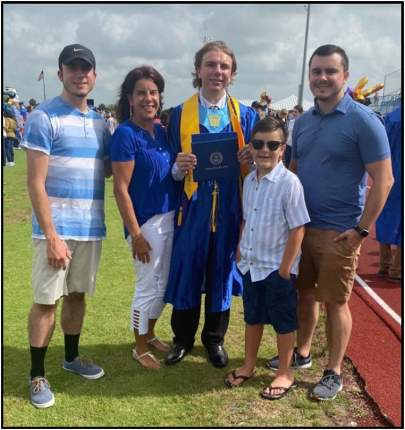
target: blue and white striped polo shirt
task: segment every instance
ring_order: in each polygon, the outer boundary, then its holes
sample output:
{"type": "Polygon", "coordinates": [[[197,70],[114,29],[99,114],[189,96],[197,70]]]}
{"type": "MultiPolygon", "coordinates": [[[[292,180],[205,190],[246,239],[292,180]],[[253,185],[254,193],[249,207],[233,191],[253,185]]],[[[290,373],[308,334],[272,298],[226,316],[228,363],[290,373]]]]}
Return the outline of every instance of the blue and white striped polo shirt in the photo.
{"type": "MultiPolygon", "coordinates": [[[[243,218],[245,223],[240,244],[241,261],[237,265],[243,275],[249,271],[253,283],[263,280],[272,272],[279,269],[287,243],[289,230],[302,226],[310,221],[304,198],[303,188],[297,176],[285,168],[281,160],[272,171],[257,181],[257,170],[253,171],[245,178],[243,190],[243,218]]],[[[291,269],[291,274],[297,274],[300,255],[299,253],[291,269]]]]}
{"type": "MultiPolygon", "coordinates": [[[[49,199],[52,215],[52,219],[58,234],[61,238],[85,241],[103,239],[106,235],[106,229],[104,219],[104,161],[108,156],[108,147],[110,134],[102,117],[92,110],[84,113],[66,102],[60,96],[40,104],[29,117],[21,146],[27,149],[39,151],[49,155],[48,171],[45,186],[49,199]]],[[[32,237],[37,238],[45,238],[34,213],[32,219],[32,237]]]]}

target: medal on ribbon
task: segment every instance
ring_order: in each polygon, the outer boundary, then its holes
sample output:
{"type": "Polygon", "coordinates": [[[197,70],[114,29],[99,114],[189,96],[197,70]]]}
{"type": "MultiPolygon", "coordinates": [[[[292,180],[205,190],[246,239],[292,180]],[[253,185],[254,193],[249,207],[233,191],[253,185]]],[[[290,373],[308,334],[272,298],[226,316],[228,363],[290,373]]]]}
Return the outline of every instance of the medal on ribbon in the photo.
{"type": "Polygon", "coordinates": [[[218,114],[212,114],[210,113],[207,115],[210,126],[214,127],[218,127],[220,124],[221,116],[218,114]]]}

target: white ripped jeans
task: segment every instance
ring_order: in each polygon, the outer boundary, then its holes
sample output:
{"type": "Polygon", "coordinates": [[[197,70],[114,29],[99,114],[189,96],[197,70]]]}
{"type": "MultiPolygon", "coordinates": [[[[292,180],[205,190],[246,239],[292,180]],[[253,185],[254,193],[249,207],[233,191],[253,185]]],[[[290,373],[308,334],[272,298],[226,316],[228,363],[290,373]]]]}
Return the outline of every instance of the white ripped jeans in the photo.
{"type": "MultiPolygon", "coordinates": [[[[132,329],[136,329],[140,335],[144,335],[148,333],[150,319],[158,319],[162,312],[165,305],[163,299],[167,283],[169,273],[174,229],[174,211],[154,216],[141,226],[142,233],[144,237],[149,243],[152,249],[149,253],[151,262],[143,264],[139,260],[135,259],[133,261],[135,272],[135,291],[131,308],[130,325],[132,329]]],[[[128,236],[127,241],[132,252],[131,236],[128,236]]]]}

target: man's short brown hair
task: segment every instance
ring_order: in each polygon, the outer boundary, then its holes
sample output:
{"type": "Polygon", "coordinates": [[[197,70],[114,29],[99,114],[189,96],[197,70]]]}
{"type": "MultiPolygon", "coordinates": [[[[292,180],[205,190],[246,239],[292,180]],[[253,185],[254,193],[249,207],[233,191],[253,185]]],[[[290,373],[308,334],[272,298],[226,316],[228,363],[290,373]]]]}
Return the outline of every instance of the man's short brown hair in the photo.
{"type": "Polygon", "coordinates": [[[332,55],[336,53],[336,54],[340,55],[343,68],[345,72],[348,71],[349,67],[349,60],[347,55],[343,48],[340,47],[336,45],[328,44],[327,45],[323,45],[319,47],[314,51],[309,60],[309,68],[310,70],[311,62],[314,56],[328,56],[332,55]]]}

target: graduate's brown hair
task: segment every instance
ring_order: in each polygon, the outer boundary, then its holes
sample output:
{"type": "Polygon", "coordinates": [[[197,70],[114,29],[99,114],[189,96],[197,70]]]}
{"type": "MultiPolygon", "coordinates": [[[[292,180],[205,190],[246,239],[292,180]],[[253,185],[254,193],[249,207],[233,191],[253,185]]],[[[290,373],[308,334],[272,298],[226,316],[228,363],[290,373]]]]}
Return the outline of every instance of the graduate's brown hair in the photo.
{"type": "Polygon", "coordinates": [[[232,50],[227,46],[225,42],[221,41],[213,41],[205,44],[200,50],[196,52],[194,62],[195,71],[192,73],[193,79],[192,83],[194,88],[201,88],[202,82],[198,75],[197,71],[201,67],[202,63],[203,56],[208,52],[218,50],[223,52],[231,57],[232,61],[232,75],[236,74],[237,67],[236,58],[232,50]]]}

